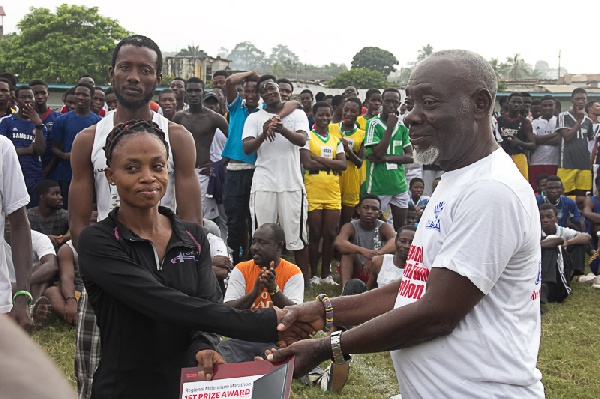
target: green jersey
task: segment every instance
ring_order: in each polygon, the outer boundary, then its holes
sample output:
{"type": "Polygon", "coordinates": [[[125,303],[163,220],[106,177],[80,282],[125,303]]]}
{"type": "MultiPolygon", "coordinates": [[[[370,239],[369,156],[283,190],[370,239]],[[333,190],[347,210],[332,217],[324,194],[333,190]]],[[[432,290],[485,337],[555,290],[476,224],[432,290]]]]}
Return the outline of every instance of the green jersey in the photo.
{"type": "MultiPolygon", "coordinates": [[[[367,160],[366,192],[372,194],[382,196],[400,194],[407,191],[407,185],[404,166],[393,163],[372,163],[367,160]]],[[[377,145],[384,136],[387,126],[378,115],[368,120],[365,141],[366,155],[371,154],[373,146],[377,145]]],[[[386,155],[404,155],[404,148],[411,145],[406,126],[398,121],[391,136],[386,155]]]]}

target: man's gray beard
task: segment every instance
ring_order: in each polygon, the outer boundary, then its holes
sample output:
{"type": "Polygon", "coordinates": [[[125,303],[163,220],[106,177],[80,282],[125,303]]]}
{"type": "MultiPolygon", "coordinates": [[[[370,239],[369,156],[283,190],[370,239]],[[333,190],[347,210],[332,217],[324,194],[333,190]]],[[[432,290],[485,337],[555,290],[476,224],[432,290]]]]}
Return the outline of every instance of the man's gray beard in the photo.
{"type": "Polygon", "coordinates": [[[417,146],[413,148],[413,154],[414,162],[425,165],[430,165],[435,164],[439,156],[439,149],[433,146],[429,146],[424,150],[419,150],[417,146]]]}

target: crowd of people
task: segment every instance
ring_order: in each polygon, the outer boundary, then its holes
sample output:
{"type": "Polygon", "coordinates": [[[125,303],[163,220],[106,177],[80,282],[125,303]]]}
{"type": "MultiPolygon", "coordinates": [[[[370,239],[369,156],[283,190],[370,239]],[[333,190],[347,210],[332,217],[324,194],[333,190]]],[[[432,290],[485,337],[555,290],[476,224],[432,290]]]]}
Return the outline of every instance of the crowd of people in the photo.
{"type": "Polygon", "coordinates": [[[111,85],[106,91],[85,75],[64,94],[62,110],[48,107],[48,84],[38,79],[19,86],[11,74],[0,74],[1,193],[5,241],[0,248],[0,312],[9,313],[26,332],[53,313],[76,328],[74,369],[80,398],[176,397],[180,368],[200,363],[210,379],[214,363],[249,361],[267,351],[275,361],[295,354],[297,375],[303,375],[328,358],[334,359],[321,384],[324,389],[342,390],[350,354],[390,350],[403,396],[432,398],[440,387],[465,394],[485,392],[540,398],[544,391],[535,365],[539,343],[540,302],[562,302],[570,293],[574,275],[600,289],[600,260],[595,251],[600,223],[599,130],[600,102],[588,101],[585,89],[574,89],[571,110],[560,112],[560,101],[548,95],[538,98],[518,92],[496,99],[497,84],[483,58],[465,51],[436,52],[413,72],[404,98],[398,88],[368,89],[362,102],[354,85],[334,97],[305,90],[296,94],[291,80],[250,72],[215,71],[209,92],[203,79],[177,77],[151,101],[161,82],[162,52],[150,38],[131,35],[116,46],[109,71],[111,85]],[[342,296],[302,304],[307,286],[319,284],[342,284],[342,296]],[[518,343],[513,354],[502,353],[507,335],[497,331],[496,318],[518,343]],[[478,362],[455,367],[466,341],[478,362]],[[328,338],[307,340],[319,328],[328,332],[328,338]],[[503,369],[490,378],[484,363],[503,369]],[[591,274],[586,274],[586,255],[591,256],[591,274]],[[516,300],[504,303],[508,291],[516,300]],[[439,365],[431,356],[451,362],[439,365]],[[430,369],[438,370],[433,384],[430,369]]]}

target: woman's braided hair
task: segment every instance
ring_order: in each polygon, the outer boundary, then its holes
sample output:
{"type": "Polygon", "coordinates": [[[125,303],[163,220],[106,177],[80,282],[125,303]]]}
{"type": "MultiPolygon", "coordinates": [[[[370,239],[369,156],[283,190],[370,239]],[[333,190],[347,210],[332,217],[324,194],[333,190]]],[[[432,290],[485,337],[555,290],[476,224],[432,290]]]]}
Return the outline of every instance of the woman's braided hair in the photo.
{"type": "Polygon", "coordinates": [[[141,132],[147,132],[156,135],[164,145],[168,155],[169,149],[169,145],[166,140],[166,135],[155,122],[140,119],[138,120],[132,120],[115,126],[112,131],[108,134],[104,148],[107,166],[111,166],[112,157],[113,151],[119,141],[126,135],[141,132]]]}

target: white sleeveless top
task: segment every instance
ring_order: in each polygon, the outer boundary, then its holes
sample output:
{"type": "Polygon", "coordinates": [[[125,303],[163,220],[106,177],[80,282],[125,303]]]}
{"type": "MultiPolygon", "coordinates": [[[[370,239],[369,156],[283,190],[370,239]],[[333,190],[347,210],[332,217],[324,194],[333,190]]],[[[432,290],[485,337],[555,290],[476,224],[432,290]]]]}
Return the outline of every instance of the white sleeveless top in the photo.
{"type": "MultiPolygon", "coordinates": [[[[98,214],[98,221],[102,220],[107,217],[109,212],[120,204],[120,200],[116,186],[111,186],[106,178],[104,171],[107,166],[104,148],[107,136],[114,127],[114,116],[116,111],[107,114],[101,121],[96,124],[96,129],[91,156],[91,160],[93,168],[98,214]]],[[[161,130],[165,131],[166,140],[169,144],[168,163],[168,184],[166,192],[161,200],[160,205],[164,206],[176,211],[175,187],[175,172],[172,152],[169,138],[168,125],[169,121],[163,116],[153,112],[153,122],[157,124],[161,130]]]]}
{"type": "Polygon", "coordinates": [[[404,268],[398,268],[394,263],[394,254],[385,254],[383,260],[381,268],[379,273],[377,277],[377,283],[379,288],[380,288],[394,281],[402,279],[404,268]]]}

